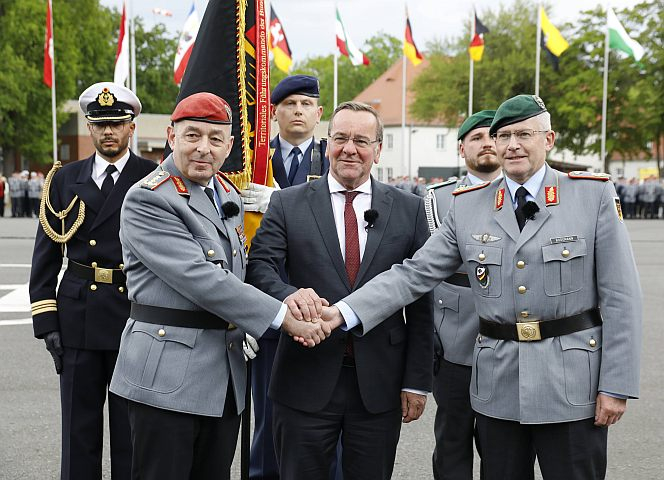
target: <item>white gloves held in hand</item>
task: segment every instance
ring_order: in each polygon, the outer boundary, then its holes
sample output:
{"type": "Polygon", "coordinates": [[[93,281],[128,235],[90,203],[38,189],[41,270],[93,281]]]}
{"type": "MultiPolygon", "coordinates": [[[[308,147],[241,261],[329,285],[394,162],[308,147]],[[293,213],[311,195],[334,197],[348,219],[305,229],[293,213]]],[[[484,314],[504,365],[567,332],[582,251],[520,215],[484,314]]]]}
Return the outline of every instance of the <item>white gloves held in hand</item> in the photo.
{"type": "Polygon", "coordinates": [[[256,339],[249,335],[250,334],[245,334],[245,338],[242,345],[243,346],[243,350],[245,361],[253,360],[257,355],[258,350],[259,352],[259,347],[256,339]]]}
{"type": "Polygon", "coordinates": [[[249,183],[246,189],[241,190],[241,197],[246,212],[257,212],[264,213],[267,209],[271,196],[274,191],[279,189],[279,185],[275,182],[275,188],[253,183],[249,183]]]}

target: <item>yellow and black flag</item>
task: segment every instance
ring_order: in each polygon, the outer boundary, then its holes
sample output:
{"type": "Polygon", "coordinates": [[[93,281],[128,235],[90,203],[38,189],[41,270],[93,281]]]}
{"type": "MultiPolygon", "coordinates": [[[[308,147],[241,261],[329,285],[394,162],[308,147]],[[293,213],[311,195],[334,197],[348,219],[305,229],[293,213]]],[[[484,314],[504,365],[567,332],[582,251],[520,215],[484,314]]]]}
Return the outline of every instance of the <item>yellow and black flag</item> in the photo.
{"type": "Polygon", "coordinates": [[[560,32],[550,21],[543,8],[540,6],[539,11],[541,31],[541,47],[545,52],[548,60],[556,72],[559,71],[559,57],[565,50],[569,48],[569,44],[564,38],[560,32]]]}
{"type": "Polygon", "coordinates": [[[422,61],[424,57],[417,48],[414,41],[408,13],[406,10],[406,27],[405,31],[404,44],[403,48],[404,54],[412,63],[415,66],[419,65],[422,61]]]}

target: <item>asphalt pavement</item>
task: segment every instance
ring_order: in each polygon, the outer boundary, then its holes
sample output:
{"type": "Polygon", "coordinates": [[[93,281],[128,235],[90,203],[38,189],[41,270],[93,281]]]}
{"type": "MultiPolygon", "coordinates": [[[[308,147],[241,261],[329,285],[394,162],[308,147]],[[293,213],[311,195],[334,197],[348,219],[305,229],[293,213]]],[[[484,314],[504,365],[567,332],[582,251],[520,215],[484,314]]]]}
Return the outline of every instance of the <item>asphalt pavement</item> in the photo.
{"type": "MultiPolygon", "coordinates": [[[[0,218],[0,480],[55,480],[59,478],[60,420],[58,381],[51,359],[42,342],[33,338],[27,285],[37,220],[0,218]]],[[[610,429],[608,480],[652,480],[664,478],[664,415],[664,369],[661,362],[664,339],[664,220],[629,220],[627,225],[630,232],[644,295],[644,327],[641,375],[641,399],[628,402],[628,410],[622,420],[610,429]]],[[[397,479],[432,479],[430,458],[433,447],[433,422],[436,402],[429,396],[426,411],[421,419],[403,427],[393,477],[397,479]]],[[[106,438],[103,479],[111,479],[108,459],[108,438],[106,438]]],[[[237,452],[232,479],[239,479],[239,452],[237,452]]]]}

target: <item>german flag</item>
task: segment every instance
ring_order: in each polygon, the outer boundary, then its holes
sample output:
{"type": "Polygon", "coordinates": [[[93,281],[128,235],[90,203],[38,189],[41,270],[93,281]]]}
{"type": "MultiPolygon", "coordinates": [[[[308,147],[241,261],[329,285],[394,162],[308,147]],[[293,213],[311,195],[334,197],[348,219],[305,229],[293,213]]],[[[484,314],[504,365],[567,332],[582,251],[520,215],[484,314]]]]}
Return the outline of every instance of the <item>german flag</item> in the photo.
{"type": "Polygon", "coordinates": [[[293,62],[292,55],[282,24],[271,4],[270,6],[271,10],[270,14],[269,37],[270,38],[269,47],[273,55],[275,66],[287,75],[293,62]]]}
{"type": "Polygon", "coordinates": [[[415,66],[419,65],[422,61],[424,57],[417,48],[413,39],[411,27],[407,11],[406,14],[406,25],[404,43],[403,50],[404,54],[411,62],[415,66]]]}
{"type": "Polygon", "coordinates": [[[488,28],[484,26],[475,13],[474,16],[474,23],[471,42],[469,46],[469,52],[471,60],[476,61],[481,61],[483,55],[484,47],[484,43],[483,34],[489,32],[488,28]]]}

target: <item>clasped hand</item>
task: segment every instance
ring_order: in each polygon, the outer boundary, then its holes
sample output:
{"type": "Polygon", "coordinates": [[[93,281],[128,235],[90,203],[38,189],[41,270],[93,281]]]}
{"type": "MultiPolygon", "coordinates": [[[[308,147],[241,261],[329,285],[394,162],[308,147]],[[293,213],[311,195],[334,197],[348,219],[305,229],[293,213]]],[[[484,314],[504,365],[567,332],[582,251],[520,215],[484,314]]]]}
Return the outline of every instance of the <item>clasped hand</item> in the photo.
{"type": "Polygon", "coordinates": [[[281,327],[296,341],[307,347],[313,347],[328,337],[334,329],[343,323],[343,317],[335,306],[330,307],[327,300],[318,296],[312,288],[300,289],[287,297],[283,302],[289,307],[281,327]]]}

